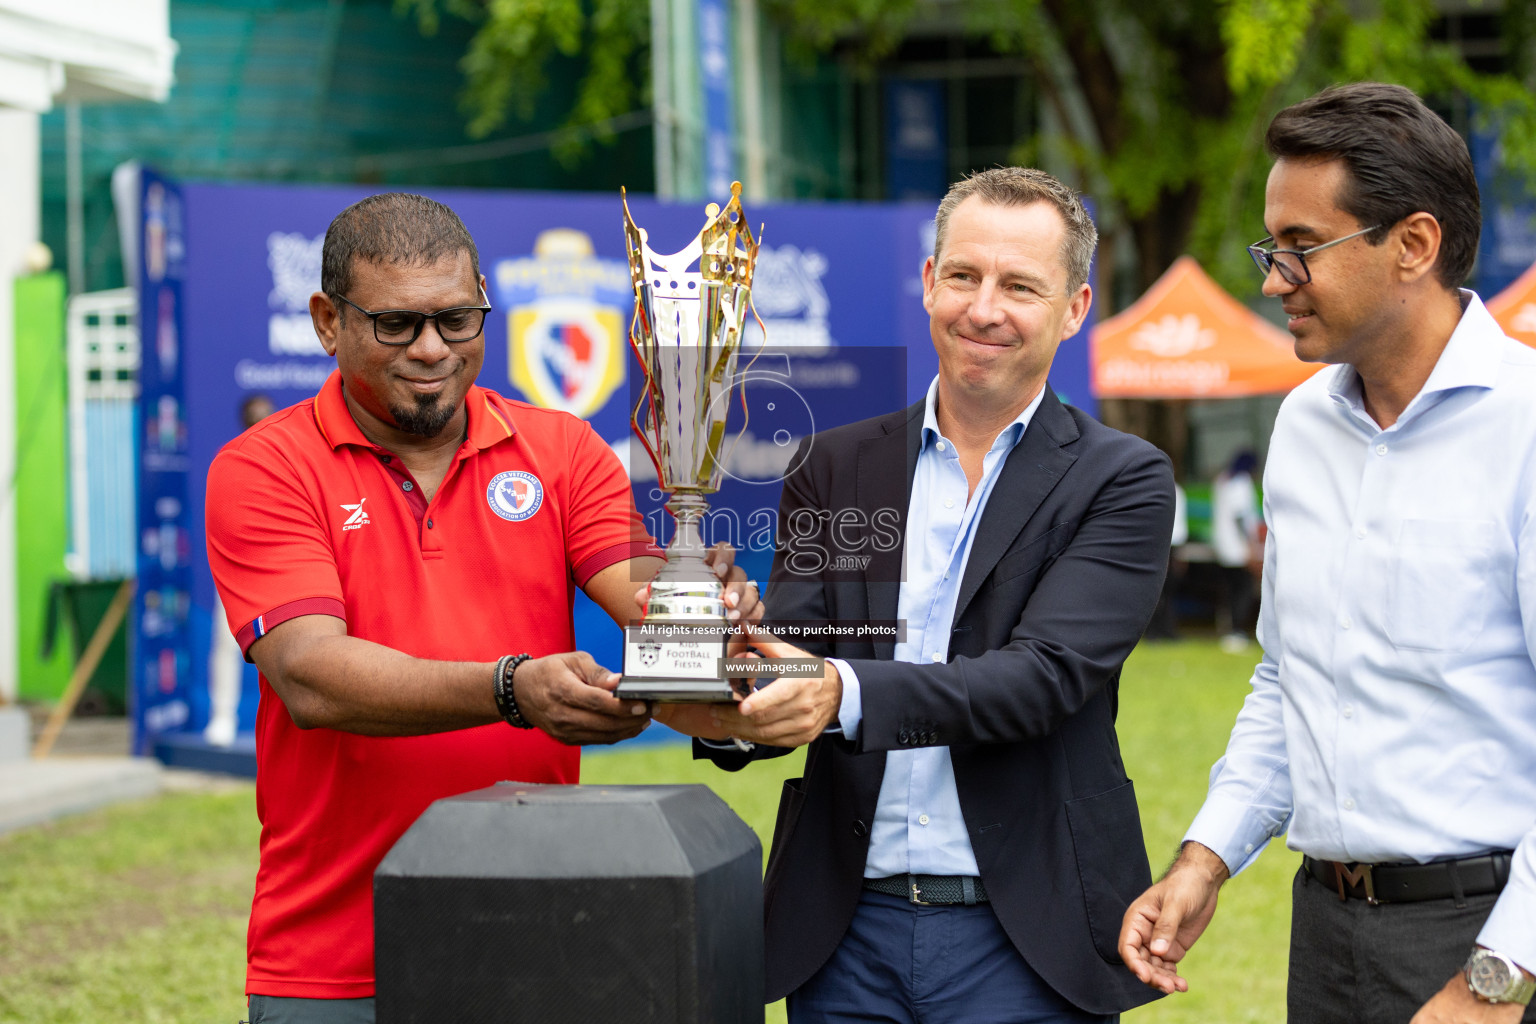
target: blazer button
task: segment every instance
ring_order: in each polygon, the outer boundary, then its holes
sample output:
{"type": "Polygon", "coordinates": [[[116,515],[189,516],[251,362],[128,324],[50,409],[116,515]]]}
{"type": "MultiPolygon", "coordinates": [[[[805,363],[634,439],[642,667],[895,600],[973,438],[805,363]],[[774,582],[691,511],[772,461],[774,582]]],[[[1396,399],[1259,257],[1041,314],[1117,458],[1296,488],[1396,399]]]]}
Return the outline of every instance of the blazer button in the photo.
{"type": "Polygon", "coordinates": [[[909,744],[911,737],[909,732],[905,727],[899,730],[897,738],[899,743],[903,745],[909,744]]]}
{"type": "Polygon", "coordinates": [[[859,838],[863,838],[868,835],[869,829],[866,823],[861,820],[855,820],[852,829],[854,835],[859,838]]]}

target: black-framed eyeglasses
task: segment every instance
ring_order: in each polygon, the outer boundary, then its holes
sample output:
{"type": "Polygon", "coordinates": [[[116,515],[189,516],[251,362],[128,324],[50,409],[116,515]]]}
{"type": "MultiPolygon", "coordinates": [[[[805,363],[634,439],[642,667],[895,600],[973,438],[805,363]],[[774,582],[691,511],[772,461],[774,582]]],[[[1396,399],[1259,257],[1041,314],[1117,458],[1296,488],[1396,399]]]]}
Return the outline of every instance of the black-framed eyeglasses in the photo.
{"type": "Polygon", "coordinates": [[[1325,243],[1302,250],[1290,249],[1266,249],[1263,244],[1274,241],[1273,236],[1269,236],[1246,248],[1263,276],[1267,277],[1272,267],[1278,269],[1283,279],[1293,286],[1300,286],[1310,283],[1311,277],[1306,261],[1307,256],[1377,230],[1385,225],[1376,225],[1325,243]]]}
{"type": "Polygon", "coordinates": [[[443,341],[451,343],[471,341],[481,335],[486,315],[492,308],[482,287],[483,305],[446,308],[433,313],[401,309],[372,311],[365,309],[343,296],[335,296],[371,320],[376,340],[385,345],[403,347],[412,344],[420,335],[427,320],[435,321],[438,332],[443,341]]]}

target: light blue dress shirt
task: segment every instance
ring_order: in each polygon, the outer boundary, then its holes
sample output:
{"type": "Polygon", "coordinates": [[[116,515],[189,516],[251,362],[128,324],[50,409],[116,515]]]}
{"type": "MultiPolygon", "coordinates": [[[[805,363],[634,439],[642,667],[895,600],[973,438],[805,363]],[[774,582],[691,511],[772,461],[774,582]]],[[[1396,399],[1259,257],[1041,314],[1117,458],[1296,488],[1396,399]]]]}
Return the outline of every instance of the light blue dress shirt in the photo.
{"type": "MultiPolygon", "coordinates": [[[[1044,390],[999,434],[984,457],[982,477],[972,495],[955,447],[938,429],[935,409],[938,381],[936,377],[927,393],[921,441],[909,503],[903,553],[904,571],[899,592],[897,619],[906,623],[905,641],[895,646],[894,659],[910,663],[942,663],[946,661],[958,594],[975,534],[1000,471],[1042,400],[1044,390]]],[[[978,876],[979,872],[961,812],[948,746],[888,751],[885,772],[872,827],[864,877],[877,878],[906,874],[978,876]]],[[[829,659],[838,669],[843,689],[838,722],[846,738],[858,738],[864,696],[856,673],[844,660],[829,659]]]]}
{"type": "Polygon", "coordinates": [[[1289,831],[1288,846],[1314,857],[1345,862],[1423,862],[1515,848],[1512,878],[1477,940],[1536,971],[1536,588],[1536,352],[1506,337],[1477,297],[1465,291],[1466,311],[1422,390],[1393,425],[1383,431],[1364,408],[1359,376],[1348,364],[1321,371],[1287,397],[1276,422],[1265,473],[1264,502],[1268,529],[1258,638],[1265,649],[1223,758],[1212,768],[1209,795],[1186,836],[1216,851],[1234,873],[1253,861],[1269,838],[1289,831]]]}

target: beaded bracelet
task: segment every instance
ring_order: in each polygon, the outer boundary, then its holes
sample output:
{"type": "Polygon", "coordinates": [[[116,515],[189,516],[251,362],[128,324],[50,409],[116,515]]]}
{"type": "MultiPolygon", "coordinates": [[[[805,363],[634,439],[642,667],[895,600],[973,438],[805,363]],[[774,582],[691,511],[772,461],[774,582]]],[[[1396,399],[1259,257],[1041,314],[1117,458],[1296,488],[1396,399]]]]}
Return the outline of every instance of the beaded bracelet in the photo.
{"type": "Polygon", "coordinates": [[[512,727],[525,730],[533,728],[532,723],[528,722],[519,709],[513,689],[513,679],[516,669],[524,662],[530,660],[531,656],[526,653],[515,656],[509,655],[501,657],[496,664],[494,679],[494,694],[497,707],[504,720],[512,727]]]}

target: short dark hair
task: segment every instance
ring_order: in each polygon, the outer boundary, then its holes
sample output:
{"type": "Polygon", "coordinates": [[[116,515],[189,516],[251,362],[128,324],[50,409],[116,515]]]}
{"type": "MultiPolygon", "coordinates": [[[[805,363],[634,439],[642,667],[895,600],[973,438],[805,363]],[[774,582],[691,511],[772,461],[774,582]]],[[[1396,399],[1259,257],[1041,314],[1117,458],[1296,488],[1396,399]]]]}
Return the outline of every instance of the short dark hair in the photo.
{"type": "Polygon", "coordinates": [[[413,266],[429,266],[444,258],[468,252],[475,281],[479,278],[478,250],[459,217],[447,206],[424,196],[406,193],[382,193],[360,200],[338,214],[327,229],[322,251],[321,290],[332,297],[344,296],[351,286],[355,260],[413,266]]]}
{"type": "Polygon", "coordinates": [[[1074,290],[1087,281],[1098,238],[1097,230],[1078,193],[1052,175],[1034,168],[999,167],[976,172],[953,184],[939,206],[935,218],[934,261],[939,259],[951,214],[965,199],[975,196],[985,202],[1000,206],[1023,206],[1045,201],[1058,212],[1066,226],[1062,251],[1069,289],[1074,290]]]}
{"type": "Polygon", "coordinates": [[[1468,277],[1476,256],[1481,224],[1480,199],[1471,158],[1465,140],[1406,87],[1373,82],[1363,82],[1331,87],[1278,113],[1269,126],[1265,145],[1273,157],[1284,159],[1324,158],[1342,160],[1348,171],[1348,182],[1336,203],[1364,226],[1383,225],[1365,237],[1371,245],[1380,245],[1390,227],[1416,212],[1429,212],[1440,223],[1442,238],[1436,273],[1446,288],[1456,288],[1468,277]]]}

